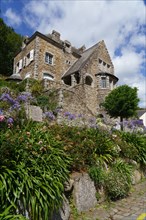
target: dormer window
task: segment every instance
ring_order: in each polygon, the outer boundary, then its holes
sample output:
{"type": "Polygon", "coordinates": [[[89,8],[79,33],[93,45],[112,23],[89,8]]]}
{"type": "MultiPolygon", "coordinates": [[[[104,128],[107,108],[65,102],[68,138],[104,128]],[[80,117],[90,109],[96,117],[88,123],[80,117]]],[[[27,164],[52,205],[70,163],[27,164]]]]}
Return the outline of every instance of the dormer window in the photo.
{"type": "Polygon", "coordinates": [[[103,63],[102,62],[101,58],[100,60],[99,58],[99,64],[103,63]]]}
{"type": "Polygon", "coordinates": [[[45,54],[45,62],[48,64],[53,65],[53,55],[47,52],[45,54]]]}
{"type": "Polygon", "coordinates": [[[66,64],[70,64],[72,63],[68,60],[66,60],[66,64]]]}

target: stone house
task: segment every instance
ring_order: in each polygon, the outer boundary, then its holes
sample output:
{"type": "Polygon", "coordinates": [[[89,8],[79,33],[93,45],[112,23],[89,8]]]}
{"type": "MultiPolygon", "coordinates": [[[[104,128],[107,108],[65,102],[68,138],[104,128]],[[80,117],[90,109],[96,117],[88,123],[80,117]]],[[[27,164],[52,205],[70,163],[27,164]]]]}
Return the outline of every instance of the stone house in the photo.
{"type": "Polygon", "coordinates": [[[58,89],[58,105],[65,111],[69,111],[73,113],[80,114],[84,114],[88,116],[95,115],[102,113],[102,109],[100,105],[103,101],[105,96],[116,86],[118,79],[114,74],[114,67],[111,59],[105,44],[103,40],[99,42],[91,47],[87,49],[83,46],[79,48],[75,48],[69,41],[65,40],[61,40],[60,33],[53,30],[51,34],[45,35],[39,32],[35,32],[30,38],[26,37],[23,42],[21,50],[17,54],[14,59],[13,75],[9,78],[13,79],[14,78],[22,78],[22,80],[28,78],[33,78],[38,80],[42,80],[44,84],[44,88],[47,90],[54,88],[58,89]]]}

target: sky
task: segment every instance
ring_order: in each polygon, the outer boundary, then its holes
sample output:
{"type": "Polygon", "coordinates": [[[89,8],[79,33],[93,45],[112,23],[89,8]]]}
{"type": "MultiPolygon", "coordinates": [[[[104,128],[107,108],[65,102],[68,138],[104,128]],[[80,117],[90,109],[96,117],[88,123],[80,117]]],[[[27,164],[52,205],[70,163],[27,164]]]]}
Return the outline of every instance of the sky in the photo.
{"type": "Polygon", "coordinates": [[[101,40],[104,40],[115,67],[115,74],[119,79],[118,85],[126,84],[132,87],[137,87],[140,100],[139,106],[145,108],[146,108],[146,0],[0,0],[0,15],[4,20],[6,24],[14,28],[16,32],[24,36],[31,36],[36,30],[44,34],[52,33],[52,29],[60,32],[62,40],[69,40],[73,46],[78,47],[85,45],[87,49],[101,40]]]}

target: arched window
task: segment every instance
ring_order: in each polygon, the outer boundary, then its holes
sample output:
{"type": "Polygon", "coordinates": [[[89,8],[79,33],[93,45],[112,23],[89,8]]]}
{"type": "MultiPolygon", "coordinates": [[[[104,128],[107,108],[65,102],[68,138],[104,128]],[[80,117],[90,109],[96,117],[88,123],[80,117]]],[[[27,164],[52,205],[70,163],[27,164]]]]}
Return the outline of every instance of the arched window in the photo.
{"type": "Polygon", "coordinates": [[[43,79],[45,79],[53,81],[54,80],[54,76],[50,75],[52,74],[47,73],[43,73],[43,79]]]}
{"type": "Polygon", "coordinates": [[[85,84],[90,85],[91,86],[93,81],[91,77],[90,76],[86,76],[85,80],[85,84]]]}

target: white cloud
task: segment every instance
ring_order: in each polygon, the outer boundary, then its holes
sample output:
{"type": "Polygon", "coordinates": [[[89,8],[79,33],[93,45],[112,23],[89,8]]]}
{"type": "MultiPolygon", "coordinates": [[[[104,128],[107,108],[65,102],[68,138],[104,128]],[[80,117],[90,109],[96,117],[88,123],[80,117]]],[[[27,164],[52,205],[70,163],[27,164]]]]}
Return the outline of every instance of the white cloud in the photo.
{"type": "MultiPolygon", "coordinates": [[[[103,39],[104,39],[115,66],[115,73],[119,78],[119,84],[128,84],[131,86],[137,86],[139,90],[139,97],[142,101],[145,95],[145,83],[146,77],[142,74],[141,69],[144,59],[145,35],[142,27],[145,23],[145,7],[142,0],[127,1],[125,0],[114,1],[110,0],[83,1],[85,0],[65,1],[62,0],[58,1],[41,0],[43,1],[27,1],[27,3],[23,9],[22,13],[24,22],[35,32],[37,30],[45,34],[51,33],[53,29],[60,32],[63,40],[68,39],[74,46],[79,47],[84,44],[88,47],[103,39]],[[115,53],[116,50],[121,51],[120,55],[115,53]]],[[[16,15],[11,11],[13,10],[8,9],[9,18],[16,15]]],[[[16,19],[12,19],[18,24],[22,21],[16,16],[16,19]]],[[[144,106],[144,101],[140,104],[144,106]]]]}
{"type": "Polygon", "coordinates": [[[140,105],[141,107],[145,107],[146,103],[145,104],[146,100],[146,78],[140,71],[142,63],[143,65],[144,59],[144,54],[143,52],[139,53],[136,53],[133,49],[132,47],[127,47],[127,48],[122,50],[122,55],[120,56],[115,57],[113,60],[115,66],[115,70],[116,74],[120,80],[119,81],[119,85],[124,84],[126,84],[132,87],[137,87],[138,89],[138,95],[140,99],[140,105]]]}
{"type": "Polygon", "coordinates": [[[14,26],[16,25],[17,26],[21,24],[21,17],[17,14],[10,8],[8,9],[6,10],[8,11],[6,11],[4,16],[7,18],[7,21],[9,25],[14,26]]]}

